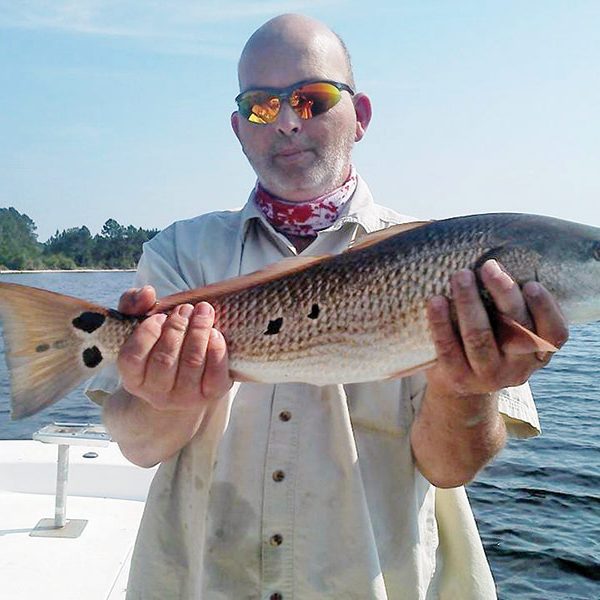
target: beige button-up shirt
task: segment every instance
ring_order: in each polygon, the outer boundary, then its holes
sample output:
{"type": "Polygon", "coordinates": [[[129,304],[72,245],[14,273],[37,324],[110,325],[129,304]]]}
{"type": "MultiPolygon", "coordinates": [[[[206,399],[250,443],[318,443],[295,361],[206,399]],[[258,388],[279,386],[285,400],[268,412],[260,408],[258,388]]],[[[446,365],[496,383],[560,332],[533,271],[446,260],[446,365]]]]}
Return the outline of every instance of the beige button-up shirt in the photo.
{"type": "MultiPolygon", "coordinates": [[[[187,447],[159,467],[150,490],[133,557],[127,599],[238,600],[338,600],[495,599],[495,588],[464,488],[441,490],[434,488],[414,466],[408,434],[426,384],[422,374],[401,380],[320,387],[303,384],[235,384],[228,396],[215,404],[209,418],[187,447]]],[[[271,228],[250,200],[242,210],[214,213],[174,224],[145,245],[136,284],[150,283],[163,295],[247,273],[296,253],[289,241],[271,228]]],[[[316,255],[343,251],[355,237],[411,219],[375,204],[361,179],[341,218],[306,249],[305,254],[316,255]]],[[[539,429],[536,410],[527,386],[504,390],[499,404],[510,423],[530,433],[539,429]]],[[[94,380],[90,392],[115,389],[109,373],[94,380]]]]}

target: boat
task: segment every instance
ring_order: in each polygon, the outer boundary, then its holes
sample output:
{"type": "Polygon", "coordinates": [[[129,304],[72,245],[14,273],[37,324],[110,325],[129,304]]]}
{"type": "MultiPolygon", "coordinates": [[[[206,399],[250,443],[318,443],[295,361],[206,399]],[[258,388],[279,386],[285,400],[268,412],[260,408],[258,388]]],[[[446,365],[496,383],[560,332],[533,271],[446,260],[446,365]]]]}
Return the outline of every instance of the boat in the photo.
{"type": "Polygon", "coordinates": [[[124,457],[103,426],[95,424],[57,423],[44,427],[34,434],[32,440],[0,440],[0,570],[2,583],[1,598],[9,600],[27,600],[41,598],[48,600],[124,600],[131,556],[149,487],[156,469],[143,469],[132,464],[124,457]]]}

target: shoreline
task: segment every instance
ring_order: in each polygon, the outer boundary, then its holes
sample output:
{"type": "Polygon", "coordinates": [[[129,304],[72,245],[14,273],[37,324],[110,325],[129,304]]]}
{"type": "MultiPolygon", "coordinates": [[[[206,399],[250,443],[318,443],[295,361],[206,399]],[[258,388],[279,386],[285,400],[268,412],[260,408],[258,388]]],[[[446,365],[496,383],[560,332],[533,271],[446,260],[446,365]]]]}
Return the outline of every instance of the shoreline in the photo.
{"type": "Polygon", "coordinates": [[[1,270],[0,275],[11,274],[25,274],[48,273],[91,273],[108,272],[106,273],[115,272],[135,272],[136,268],[122,269],[88,269],[83,268],[79,269],[53,269],[31,270],[1,270]]]}

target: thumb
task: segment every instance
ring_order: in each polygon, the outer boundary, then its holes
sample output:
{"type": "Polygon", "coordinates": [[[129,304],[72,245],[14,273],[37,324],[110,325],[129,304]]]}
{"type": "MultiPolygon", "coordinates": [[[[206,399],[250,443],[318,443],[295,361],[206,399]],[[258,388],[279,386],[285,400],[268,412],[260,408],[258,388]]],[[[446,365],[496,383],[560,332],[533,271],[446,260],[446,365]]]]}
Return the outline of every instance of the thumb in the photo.
{"type": "Polygon", "coordinates": [[[129,315],[142,315],[148,312],[156,303],[156,293],[154,287],[147,285],[141,288],[133,288],[128,290],[122,294],[119,301],[118,310],[123,313],[129,315]]]}

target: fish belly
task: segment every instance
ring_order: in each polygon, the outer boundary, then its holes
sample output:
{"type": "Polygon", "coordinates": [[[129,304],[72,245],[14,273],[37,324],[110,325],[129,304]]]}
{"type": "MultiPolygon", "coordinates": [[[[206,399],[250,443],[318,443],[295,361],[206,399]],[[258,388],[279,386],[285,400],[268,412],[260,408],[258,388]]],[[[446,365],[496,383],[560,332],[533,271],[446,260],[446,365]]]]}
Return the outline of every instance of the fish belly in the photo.
{"type": "Polygon", "coordinates": [[[264,361],[233,356],[230,360],[231,369],[238,380],[265,383],[307,383],[320,386],[332,384],[356,383],[383,380],[411,374],[431,364],[435,357],[435,349],[424,328],[418,336],[397,336],[376,342],[369,336],[354,336],[351,341],[340,341],[308,349],[303,354],[290,357],[283,352],[276,360],[264,361]]]}

